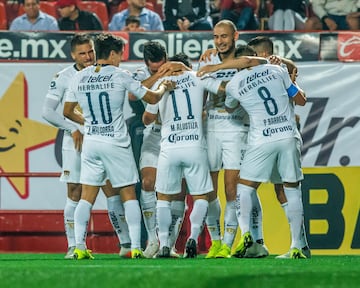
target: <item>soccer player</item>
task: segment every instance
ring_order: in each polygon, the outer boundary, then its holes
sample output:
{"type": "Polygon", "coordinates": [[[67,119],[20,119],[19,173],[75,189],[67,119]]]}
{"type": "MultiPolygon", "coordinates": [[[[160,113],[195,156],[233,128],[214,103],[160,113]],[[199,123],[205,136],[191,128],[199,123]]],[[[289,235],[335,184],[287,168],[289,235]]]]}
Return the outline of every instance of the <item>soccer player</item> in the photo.
{"type": "MultiPolygon", "coordinates": [[[[303,223],[303,207],[301,197],[301,187],[300,182],[303,178],[301,167],[300,154],[301,140],[298,135],[293,106],[289,99],[298,105],[304,106],[306,102],[306,96],[301,89],[291,81],[287,70],[279,66],[268,64],[264,64],[250,70],[245,69],[236,74],[232,80],[226,85],[226,98],[225,103],[227,111],[231,114],[240,104],[248,112],[250,119],[250,129],[247,149],[242,164],[242,168],[237,189],[237,216],[242,234],[241,240],[235,251],[235,257],[244,257],[247,251],[253,245],[254,241],[250,231],[251,225],[251,218],[254,194],[261,183],[273,180],[277,173],[284,185],[284,191],[288,201],[288,214],[292,240],[289,254],[291,258],[306,258],[302,251],[301,236],[301,227],[303,223]]],[[[231,63],[225,63],[216,67],[219,69],[236,67],[236,60],[231,63]]]]}
{"type": "MultiPolygon", "coordinates": [[[[210,94],[206,105],[207,117],[207,136],[209,161],[214,190],[210,195],[208,215],[206,221],[207,227],[211,237],[212,243],[206,258],[229,258],[231,255],[231,250],[238,226],[235,203],[236,197],[236,189],[237,179],[240,169],[241,160],[246,148],[247,135],[249,127],[249,121],[247,113],[240,107],[232,114],[226,112],[224,103],[225,97],[214,94],[210,94]],[[226,203],[224,217],[224,231],[223,240],[221,240],[220,223],[220,216],[221,210],[219,200],[217,196],[219,171],[224,168],[224,176],[226,203]]],[[[228,20],[222,20],[215,25],[213,32],[217,53],[212,55],[209,62],[201,61],[200,66],[211,64],[217,64],[223,62],[232,61],[235,57],[235,42],[239,36],[235,24],[228,20]]],[[[215,72],[215,77],[224,81],[228,81],[234,76],[237,71],[236,69],[227,69],[215,72]]],[[[268,256],[267,248],[261,245],[258,253],[258,257],[268,256]]],[[[256,236],[256,240],[262,245],[264,240],[261,234],[256,236]]],[[[258,203],[253,209],[261,209],[258,203]]],[[[259,213],[254,210],[254,214],[259,213]]]]}
{"type": "MultiPolygon", "coordinates": [[[[156,203],[157,199],[154,187],[155,185],[157,163],[160,151],[160,143],[161,137],[160,133],[161,125],[161,121],[159,118],[153,119],[152,117],[148,118],[146,111],[143,115],[143,121],[146,127],[144,130],[143,143],[141,148],[140,165],[142,183],[142,187],[140,201],[144,222],[148,236],[148,243],[143,255],[147,258],[153,258],[159,250],[159,243],[156,230],[156,203]]],[[[187,68],[183,66],[172,62],[167,63],[168,57],[165,48],[159,42],[153,41],[145,42],[143,53],[145,65],[137,69],[134,74],[135,79],[141,81],[144,86],[149,88],[152,87],[159,78],[167,73],[167,69],[178,70],[187,68]],[[163,66],[162,72],[158,72],[161,66],[163,66]],[[164,69],[165,66],[169,67],[164,69]]],[[[176,222],[175,227],[177,230],[173,230],[171,234],[172,241],[175,245],[178,228],[182,222],[185,206],[183,198],[172,202],[172,213],[173,221],[176,222]]],[[[176,252],[172,249],[170,254],[174,257],[178,256],[176,252]]]]}
{"type": "Polygon", "coordinates": [[[139,82],[133,79],[131,73],[119,68],[124,48],[124,42],[121,38],[108,34],[101,33],[97,36],[95,44],[97,63],[82,70],[74,76],[67,94],[64,106],[64,115],[71,120],[78,121],[78,116],[74,111],[74,107],[79,104],[83,111],[85,135],[83,140],[73,138],[77,146],[82,147],[81,168],[80,181],[83,187],[81,198],[75,212],[75,228],[76,248],[73,255],[77,259],[93,259],[91,251],[87,249],[85,241],[88,222],[93,204],[96,199],[99,189],[105,179],[108,178],[116,192],[119,193],[124,204],[126,221],[128,225],[131,242],[131,258],[142,258],[143,254],[140,248],[141,212],[135,193],[135,184],[138,180],[138,175],[123,114],[123,107],[127,90],[138,98],[151,103],[156,103],[166,91],[172,89],[174,83],[167,81],[161,82],[157,89],[153,91],[146,88],[139,82]]]}
{"type": "MultiPolygon", "coordinates": [[[[80,199],[81,194],[80,173],[80,152],[75,149],[74,143],[72,136],[78,138],[82,137],[83,130],[82,126],[65,118],[56,111],[59,106],[63,106],[64,96],[68,89],[69,83],[76,73],[84,68],[94,64],[95,58],[94,44],[90,34],[79,33],[74,35],[71,41],[71,55],[75,63],[56,74],[51,83],[43,105],[42,117],[55,127],[62,129],[64,133],[62,145],[62,154],[63,166],[60,181],[67,183],[67,197],[64,210],[64,219],[68,248],[65,259],[72,259],[74,250],[76,246],[74,232],[74,211],[80,199]]],[[[124,256],[129,252],[130,246],[130,240],[127,225],[123,219],[124,211],[119,195],[115,195],[112,190],[111,184],[107,183],[102,189],[107,197],[108,212],[109,218],[119,239],[121,247],[120,256],[124,256]]]]}
{"type": "MultiPolygon", "coordinates": [[[[177,76],[171,76],[167,78],[177,83],[176,89],[166,94],[158,104],[159,115],[162,121],[161,132],[161,147],[158,164],[155,187],[158,194],[157,210],[158,232],[160,243],[159,257],[169,257],[170,249],[168,240],[169,229],[171,225],[170,204],[173,196],[179,194],[181,190],[182,176],[186,181],[189,193],[194,198],[194,205],[190,217],[191,231],[185,247],[184,258],[194,258],[197,254],[197,240],[203,226],[208,206],[208,195],[213,187],[209,170],[206,148],[206,142],[203,131],[203,114],[202,110],[204,99],[198,95],[203,95],[206,89],[216,94],[221,84],[216,82],[212,76],[201,80],[195,76],[195,72],[187,71],[177,76]]],[[[154,119],[157,115],[157,110],[153,108],[152,112],[154,119]]],[[[149,113],[149,107],[153,107],[149,105],[146,109],[149,113]]]]}
{"type": "MultiPolygon", "coordinates": [[[[257,56],[263,57],[267,58],[273,55],[273,43],[269,37],[263,36],[258,36],[249,41],[248,45],[253,48],[256,52],[257,56]]],[[[288,204],[282,183],[274,184],[275,191],[279,202],[283,208],[289,222],[291,221],[291,217],[289,217],[288,212],[288,204]]],[[[287,59],[281,58],[283,67],[286,68],[291,76],[292,81],[295,82],[297,75],[297,68],[293,61],[287,59]]],[[[307,241],[305,227],[303,223],[301,234],[301,245],[302,251],[307,258],[311,258],[311,252],[307,241]]],[[[279,258],[285,258],[285,259],[290,257],[290,253],[288,252],[284,254],[276,257],[279,258]]],[[[298,128],[297,130],[298,134],[298,139],[302,139],[298,128]]],[[[298,119],[297,122],[297,126],[299,126],[298,119]]],[[[263,226],[261,222],[259,226],[263,226]]]]}

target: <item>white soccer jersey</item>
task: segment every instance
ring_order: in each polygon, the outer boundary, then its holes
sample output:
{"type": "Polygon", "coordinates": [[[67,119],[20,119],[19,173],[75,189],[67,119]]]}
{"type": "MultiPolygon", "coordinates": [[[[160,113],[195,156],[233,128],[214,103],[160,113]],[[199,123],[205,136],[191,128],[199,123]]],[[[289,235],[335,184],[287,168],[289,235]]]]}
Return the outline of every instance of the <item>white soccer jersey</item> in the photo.
{"type": "MultiPolygon", "coordinates": [[[[221,97],[213,93],[209,93],[208,99],[206,104],[207,116],[207,131],[221,132],[244,131],[248,131],[249,127],[249,119],[247,114],[241,106],[235,111],[231,113],[226,112],[225,107],[225,97],[221,97]]],[[[233,76],[237,73],[237,69],[226,69],[222,70],[219,70],[211,74],[215,79],[223,81],[227,81],[231,80],[233,76]]],[[[218,54],[216,55],[212,55],[209,62],[200,62],[199,66],[201,67],[207,65],[214,64],[218,64],[222,62],[218,54]]]]}
{"type": "Polygon", "coordinates": [[[236,107],[238,101],[250,115],[250,128],[248,141],[248,145],[257,145],[275,141],[286,138],[296,137],[296,127],[294,111],[289,102],[289,98],[295,96],[299,89],[292,83],[287,71],[279,66],[268,64],[253,67],[252,69],[245,69],[236,74],[226,87],[226,99],[225,104],[229,107],[236,107]]]}
{"type": "MultiPolygon", "coordinates": [[[[161,148],[170,148],[190,146],[198,146],[205,147],[205,143],[203,135],[202,115],[203,105],[203,94],[206,88],[209,91],[218,91],[220,82],[208,77],[202,80],[196,76],[195,71],[188,71],[178,76],[170,76],[165,78],[176,82],[177,84],[175,89],[165,94],[159,102],[159,110],[162,123],[161,134],[162,138],[161,143],[161,148]]],[[[162,80],[159,80],[153,87],[157,87],[162,80]]]]}
{"type": "Polygon", "coordinates": [[[65,95],[68,90],[70,81],[78,71],[75,67],[75,64],[64,69],[56,74],[53,78],[51,82],[47,93],[46,98],[56,101],[61,105],[58,109],[59,109],[59,116],[55,115],[48,115],[53,117],[51,124],[56,127],[64,130],[63,149],[74,150],[74,143],[71,136],[71,131],[76,128],[82,131],[82,126],[66,118],[62,115],[64,101],[65,99],[65,95]]]}
{"type": "Polygon", "coordinates": [[[117,67],[110,65],[97,65],[88,67],[77,73],[70,85],[69,92],[66,96],[66,101],[71,102],[78,102],[83,110],[83,115],[85,119],[85,139],[97,140],[103,142],[111,143],[122,147],[126,147],[130,145],[130,139],[124,118],[123,109],[124,102],[127,95],[127,90],[140,100],[143,97],[147,90],[143,87],[139,81],[134,80],[131,73],[117,67]]]}

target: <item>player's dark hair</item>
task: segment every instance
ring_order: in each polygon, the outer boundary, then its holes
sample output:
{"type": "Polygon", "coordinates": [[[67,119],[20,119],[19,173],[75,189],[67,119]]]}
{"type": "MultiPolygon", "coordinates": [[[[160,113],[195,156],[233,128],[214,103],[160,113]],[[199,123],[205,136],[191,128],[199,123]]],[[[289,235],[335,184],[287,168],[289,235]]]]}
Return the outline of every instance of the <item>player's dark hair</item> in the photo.
{"type": "Polygon", "coordinates": [[[191,68],[192,66],[190,59],[186,54],[182,53],[179,53],[169,58],[169,61],[174,61],[181,62],[188,67],[191,68]]]}
{"type": "Polygon", "coordinates": [[[109,33],[102,33],[98,35],[97,36],[95,40],[95,49],[97,57],[97,59],[108,59],[112,50],[118,53],[122,51],[123,51],[125,44],[124,40],[121,37],[115,36],[109,33]]]}
{"type": "Polygon", "coordinates": [[[235,50],[235,57],[246,56],[257,56],[256,52],[251,46],[247,45],[238,45],[235,50]]]}
{"type": "Polygon", "coordinates": [[[272,55],[273,53],[273,43],[271,39],[269,37],[265,36],[257,36],[249,41],[248,44],[250,46],[254,48],[258,51],[258,54],[266,52],[265,53],[268,55],[272,55]]]}
{"type": "Polygon", "coordinates": [[[125,21],[125,24],[128,25],[132,23],[136,23],[139,27],[140,25],[140,18],[137,16],[131,15],[127,17],[125,21]]]}
{"type": "Polygon", "coordinates": [[[76,33],[72,38],[70,43],[71,51],[72,52],[74,52],[76,47],[76,46],[86,44],[93,42],[93,39],[91,35],[90,34],[82,33],[76,33]]]}
{"type": "Polygon", "coordinates": [[[162,46],[159,42],[155,41],[149,41],[144,44],[143,53],[144,60],[147,65],[149,61],[154,62],[159,62],[163,60],[167,61],[167,54],[164,46],[162,46]]]}

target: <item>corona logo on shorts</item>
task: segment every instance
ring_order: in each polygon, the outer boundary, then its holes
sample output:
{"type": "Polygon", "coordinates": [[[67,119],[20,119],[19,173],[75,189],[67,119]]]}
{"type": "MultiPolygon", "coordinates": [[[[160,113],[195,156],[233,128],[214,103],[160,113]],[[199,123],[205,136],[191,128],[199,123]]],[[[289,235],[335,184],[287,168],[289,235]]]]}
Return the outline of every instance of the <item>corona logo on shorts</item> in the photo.
{"type": "MultiPolygon", "coordinates": [[[[0,172],[4,173],[8,173],[12,172],[21,173],[31,172],[29,165],[29,155],[32,151],[53,143],[55,140],[57,129],[48,125],[38,122],[28,118],[28,96],[27,83],[23,73],[19,73],[2,96],[0,94],[0,172]]],[[[20,198],[25,199],[29,197],[29,178],[25,177],[6,177],[10,184],[14,189],[20,198]]]]}

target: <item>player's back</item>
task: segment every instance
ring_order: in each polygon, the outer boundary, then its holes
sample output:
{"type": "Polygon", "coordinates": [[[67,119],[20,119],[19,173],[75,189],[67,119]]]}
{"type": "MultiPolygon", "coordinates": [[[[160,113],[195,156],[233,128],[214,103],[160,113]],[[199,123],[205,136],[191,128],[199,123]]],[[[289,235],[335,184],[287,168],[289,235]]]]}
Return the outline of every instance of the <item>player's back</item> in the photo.
{"type": "Polygon", "coordinates": [[[286,70],[276,65],[266,64],[254,67],[251,69],[245,69],[236,74],[232,80],[227,84],[226,92],[236,98],[248,113],[250,118],[250,128],[249,143],[253,143],[266,142],[294,136],[294,112],[290,105],[287,90],[292,83],[286,70]]]}
{"type": "Polygon", "coordinates": [[[176,88],[163,96],[159,103],[159,110],[162,123],[162,128],[161,132],[162,138],[162,145],[168,147],[193,146],[204,146],[202,118],[203,102],[204,85],[193,71],[188,71],[178,76],[167,77],[167,79],[177,82],[176,88]]]}
{"type": "MultiPolygon", "coordinates": [[[[122,146],[130,144],[123,113],[123,107],[126,95],[126,90],[133,84],[129,84],[132,78],[131,73],[111,65],[96,65],[85,68],[76,75],[75,79],[72,83],[71,89],[75,95],[82,109],[85,120],[85,132],[88,137],[106,142],[117,143],[122,146]]],[[[139,86],[140,82],[134,82],[139,86]]]]}

